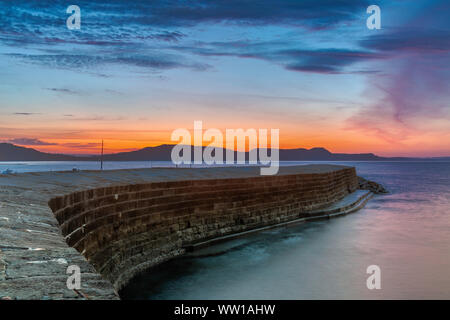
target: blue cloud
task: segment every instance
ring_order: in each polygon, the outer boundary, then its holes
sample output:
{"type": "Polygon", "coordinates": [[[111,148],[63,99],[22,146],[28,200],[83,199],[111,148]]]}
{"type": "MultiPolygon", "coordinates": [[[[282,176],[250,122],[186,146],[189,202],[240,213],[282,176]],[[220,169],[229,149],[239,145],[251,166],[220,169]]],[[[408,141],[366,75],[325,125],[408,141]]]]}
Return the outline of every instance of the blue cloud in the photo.
{"type": "Polygon", "coordinates": [[[159,70],[163,69],[184,68],[188,68],[193,70],[202,71],[211,67],[207,64],[201,63],[192,63],[185,60],[187,59],[179,59],[174,55],[157,55],[145,54],[147,55],[129,54],[130,55],[112,53],[107,55],[101,56],[87,54],[65,54],[62,53],[58,54],[6,54],[7,56],[31,63],[43,65],[54,68],[71,69],[75,69],[81,71],[87,71],[92,68],[110,64],[116,64],[132,66],[142,68],[155,69],[159,70]]]}
{"type": "Polygon", "coordinates": [[[200,71],[210,69],[210,65],[195,59],[199,56],[225,56],[260,59],[278,64],[290,71],[321,73],[373,73],[379,70],[368,70],[350,67],[359,62],[383,59],[389,55],[404,50],[448,50],[450,43],[450,34],[441,27],[446,20],[442,10],[436,10],[432,5],[436,27],[432,30],[380,32],[361,39],[355,36],[350,47],[335,45],[328,48],[301,47],[281,38],[277,41],[262,41],[258,40],[210,42],[197,41],[184,31],[195,26],[215,26],[219,24],[244,28],[250,26],[281,26],[320,33],[321,29],[328,29],[354,21],[366,22],[362,18],[369,1],[339,0],[244,0],[161,0],[129,2],[124,0],[100,1],[77,0],[82,12],[82,28],[78,31],[68,31],[65,25],[67,2],[43,1],[0,2],[0,37],[0,42],[9,47],[41,51],[25,54],[21,50],[9,55],[21,60],[53,67],[76,69],[84,69],[111,64],[118,64],[153,70],[184,68],[200,71]]]}
{"type": "Polygon", "coordinates": [[[289,42],[277,41],[279,42],[224,42],[198,43],[196,47],[174,46],[178,50],[191,52],[191,53],[203,56],[232,56],[236,57],[260,59],[282,65],[285,69],[293,71],[319,73],[327,73],[331,74],[344,73],[372,73],[377,70],[350,70],[346,68],[356,63],[369,60],[384,59],[386,56],[382,54],[367,50],[355,50],[334,48],[322,49],[304,49],[292,48],[293,44],[289,42]]]}
{"type": "Polygon", "coordinates": [[[313,30],[328,28],[354,19],[365,9],[365,1],[356,2],[352,0],[325,0],[321,1],[311,0],[217,0],[213,1],[205,0],[190,1],[186,0],[137,1],[132,3],[124,0],[115,0],[106,2],[81,0],[76,3],[81,9],[82,28],[78,31],[70,31],[65,27],[67,2],[42,0],[40,1],[0,2],[0,42],[9,47],[21,49],[10,56],[34,63],[40,63],[50,67],[79,68],[115,63],[153,69],[189,68],[196,70],[204,70],[210,68],[207,64],[195,61],[184,55],[178,55],[164,47],[163,43],[177,43],[189,37],[180,30],[199,25],[223,23],[246,26],[282,25],[291,27],[295,26],[313,30]],[[23,54],[23,48],[42,51],[42,53],[23,54]],[[160,54],[148,53],[157,49],[160,54]]]}

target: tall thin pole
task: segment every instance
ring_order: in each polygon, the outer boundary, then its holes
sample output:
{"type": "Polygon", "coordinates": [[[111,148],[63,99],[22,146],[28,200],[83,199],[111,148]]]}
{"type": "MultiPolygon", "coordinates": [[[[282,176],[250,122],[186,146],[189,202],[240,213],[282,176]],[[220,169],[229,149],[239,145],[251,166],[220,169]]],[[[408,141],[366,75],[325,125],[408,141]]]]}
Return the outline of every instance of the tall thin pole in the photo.
{"type": "Polygon", "coordinates": [[[103,170],[103,155],[104,143],[102,139],[101,157],[101,170],[103,170]]]}

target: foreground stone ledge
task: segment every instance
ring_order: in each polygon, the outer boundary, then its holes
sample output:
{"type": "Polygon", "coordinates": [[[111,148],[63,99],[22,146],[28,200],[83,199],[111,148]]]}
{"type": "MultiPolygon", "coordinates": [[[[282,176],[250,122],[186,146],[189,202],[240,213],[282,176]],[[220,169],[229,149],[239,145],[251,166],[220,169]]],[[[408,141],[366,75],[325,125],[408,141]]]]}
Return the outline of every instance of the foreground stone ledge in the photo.
{"type": "Polygon", "coordinates": [[[357,209],[357,205],[334,205],[359,188],[355,168],[333,165],[309,165],[303,166],[281,167],[277,176],[259,176],[259,167],[185,169],[161,168],[106,171],[52,172],[0,175],[0,298],[27,299],[118,299],[117,291],[139,272],[186,252],[187,247],[228,236],[300,219],[319,217],[327,210],[329,216],[357,209]],[[78,292],[66,288],[66,267],[75,264],[81,267],[82,288],[78,292]]]}

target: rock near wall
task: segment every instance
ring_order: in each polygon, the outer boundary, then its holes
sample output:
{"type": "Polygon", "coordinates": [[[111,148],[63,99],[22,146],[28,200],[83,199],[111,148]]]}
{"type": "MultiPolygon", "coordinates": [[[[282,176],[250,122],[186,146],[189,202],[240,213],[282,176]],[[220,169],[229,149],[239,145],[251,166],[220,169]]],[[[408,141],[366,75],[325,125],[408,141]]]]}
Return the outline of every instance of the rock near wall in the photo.
{"type": "Polygon", "coordinates": [[[358,177],[358,188],[362,190],[368,190],[376,194],[386,194],[390,192],[381,185],[373,181],[367,180],[361,177],[358,177]]]}

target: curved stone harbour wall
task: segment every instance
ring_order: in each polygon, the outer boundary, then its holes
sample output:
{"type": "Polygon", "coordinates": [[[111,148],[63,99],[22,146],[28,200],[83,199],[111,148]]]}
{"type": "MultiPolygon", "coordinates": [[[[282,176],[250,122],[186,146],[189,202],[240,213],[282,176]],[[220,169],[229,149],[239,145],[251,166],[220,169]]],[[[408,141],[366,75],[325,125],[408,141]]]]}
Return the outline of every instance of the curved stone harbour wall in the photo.
{"type": "Polygon", "coordinates": [[[223,179],[157,182],[100,188],[82,191],[51,199],[49,205],[60,225],[61,231],[67,243],[81,252],[94,267],[119,290],[137,273],[166,260],[185,252],[185,246],[222,236],[293,220],[310,215],[308,213],[327,206],[341,199],[358,188],[358,181],[355,168],[347,167],[326,173],[299,174],[223,179]]]}

